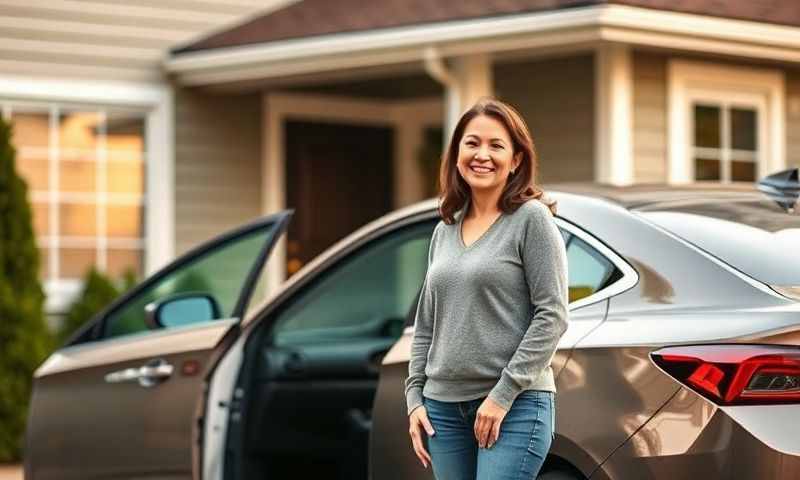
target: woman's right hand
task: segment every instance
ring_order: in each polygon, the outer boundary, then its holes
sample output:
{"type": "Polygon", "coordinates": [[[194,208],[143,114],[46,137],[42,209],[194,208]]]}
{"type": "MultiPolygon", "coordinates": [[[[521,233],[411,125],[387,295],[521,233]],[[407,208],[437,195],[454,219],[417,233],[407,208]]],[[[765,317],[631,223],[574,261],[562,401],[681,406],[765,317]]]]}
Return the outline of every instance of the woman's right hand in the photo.
{"type": "Polygon", "coordinates": [[[424,430],[428,436],[433,436],[435,433],[429,420],[424,406],[419,406],[410,413],[409,418],[410,426],[409,431],[415,453],[426,469],[431,461],[431,459],[425,448],[422,435],[424,430]]]}

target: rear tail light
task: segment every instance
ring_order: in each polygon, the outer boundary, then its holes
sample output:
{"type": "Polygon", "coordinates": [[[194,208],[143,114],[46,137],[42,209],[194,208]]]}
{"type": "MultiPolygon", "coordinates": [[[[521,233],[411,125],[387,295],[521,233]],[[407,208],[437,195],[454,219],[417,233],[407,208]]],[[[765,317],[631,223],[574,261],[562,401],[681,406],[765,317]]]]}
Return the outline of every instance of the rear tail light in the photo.
{"type": "Polygon", "coordinates": [[[651,358],[660,368],[680,382],[719,405],[800,403],[800,351],[797,347],[769,345],[695,345],[691,346],[667,347],[650,353],[651,358]]]}

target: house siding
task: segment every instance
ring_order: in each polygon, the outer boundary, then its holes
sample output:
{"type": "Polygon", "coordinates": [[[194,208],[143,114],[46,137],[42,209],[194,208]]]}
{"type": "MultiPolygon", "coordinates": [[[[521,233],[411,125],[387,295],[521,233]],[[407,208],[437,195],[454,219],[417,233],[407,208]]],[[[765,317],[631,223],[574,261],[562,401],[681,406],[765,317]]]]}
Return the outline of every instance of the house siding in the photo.
{"type": "Polygon", "coordinates": [[[633,142],[634,168],[634,182],[639,183],[665,182],[668,178],[667,95],[667,55],[635,51],[633,55],[633,142]]]}
{"type": "Polygon", "coordinates": [[[261,213],[261,94],[230,96],[215,96],[188,89],[181,89],[176,92],[175,124],[175,228],[176,254],[181,254],[201,242],[211,238],[226,230],[258,217],[261,213]]]}
{"type": "MultiPolygon", "coordinates": [[[[652,52],[636,51],[633,58],[634,98],[634,179],[635,183],[664,182],[668,181],[668,156],[667,65],[670,58],[680,58],[721,63],[726,65],[752,68],[752,64],[738,63],[731,60],[711,59],[698,55],[676,57],[652,52]]],[[[785,77],[786,127],[785,125],[787,166],[800,166],[800,69],[782,68],[776,67],[783,70],[785,77]]]]}
{"type": "Polygon", "coordinates": [[[496,95],[516,107],[524,117],[532,133],[539,157],[539,184],[567,181],[591,181],[594,177],[594,62],[592,54],[571,57],[495,65],[493,70],[496,95]]]}
{"type": "Polygon", "coordinates": [[[786,93],[787,97],[786,120],[786,127],[787,143],[786,147],[787,163],[788,166],[800,167],[800,69],[786,70],[786,93]]]}
{"type": "Polygon", "coordinates": [[[168,48],[197,39],[198,35],[237,23],[252,15],[285,3],[285,0],[272,0],[267,2],[256,0],[216,1],[184,0],[141,0],[134,4],[127,2],[99,2],[95,0],[43,1],[17,0],[0,0],[0,71],[4,74],[68,78],[90,78],[94,80],[156,81],[163,80],[161,64],[168,48]]]}

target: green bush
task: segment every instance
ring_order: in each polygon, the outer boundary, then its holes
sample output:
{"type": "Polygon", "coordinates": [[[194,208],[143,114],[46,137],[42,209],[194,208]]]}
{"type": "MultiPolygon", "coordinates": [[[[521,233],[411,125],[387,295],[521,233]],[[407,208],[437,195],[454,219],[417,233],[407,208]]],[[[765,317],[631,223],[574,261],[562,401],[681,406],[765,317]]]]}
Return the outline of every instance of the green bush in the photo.
{"type": "Polygon", "coordinates": [[[85,275],[83,281],[83,288],[79,297],[71,305],[65,317],[59,332],[59,339],[62,343],[78,329],[117,297],[120,293],[108,277],[92,267],[85,275]]]}
{"type": "Polygon", "coordinates": [[[33,373],[39,364],[45,359],[53,345],[43,312],[44,295],[38,276],[40,261],[32,227],[31,210],[27,197],[27,185],[15,172],[15,151],[11,144],[11,127],[0,118],[0,463],[20,460],[33,373]]]}
{"type": "Polygon", "coordinates": [[[83,325],[112,302],[122,293],[126,291],[136,283],[135,273],[131,270],[126,271],[121,281],[122,285],[119,289],[113,282],[110,277],[100,272],[93,266],[88,270],[83,279],[83,288],[78,298],[73,302],[68,311],[59,332],[59,338],[62,343],[83,325]]]}

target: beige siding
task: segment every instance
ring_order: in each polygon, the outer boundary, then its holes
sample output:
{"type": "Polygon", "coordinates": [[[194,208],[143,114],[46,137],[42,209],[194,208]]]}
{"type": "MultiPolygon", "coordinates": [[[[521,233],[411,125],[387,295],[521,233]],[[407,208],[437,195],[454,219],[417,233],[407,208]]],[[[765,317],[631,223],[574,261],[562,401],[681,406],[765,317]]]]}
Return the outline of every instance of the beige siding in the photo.
{"type": "Polygon", "coordinates": [[[119,0],[0,0],[0,71],[4,74],[32,75],[142,81],[162,81],[161,60],[168,49],[243,20],[257,13],[264,12],[284,4],[288,0],[139,0],[135,2],[119,0]]]}
{"type": "Polygon", "coordinates": [[[787,122],[786,130],[787,136],[787,143],[786,147],[787,163],[790,166],[800,167],[800,69],[786,70],[786,84],[787,106],[786,110],[787,122]]]}
{"type": "Polygon", "coordinates": [[[213,96],[182,88],[176,95],[175,204],[176,254],[181,254],[193,246],[226,230],[258,217],[261,210],[261,162],[260,158],[261,112],[260,94],[233,96],[213,96]]]}
{"type": "Polygon", "coordinates": [[[634,179],[635,183],[666,182],[668,177],[667,134],[667,59],[665,55],[643,52],[633,52],[633,123],[634,179]]]}
{"type": "Polygon", "coordinates": [[[495,89],[498,97],[514,105],[524,117],[533,135],[540,159],[538,183],[543,184],[562,181],[593,180],[594,136],[594,62],[591,54],[573,57],[495,65],[494,70],[495,89]]]}
{"type": "MultiPolygon", "coordinates": [[[[665,54],[638,51],[634,53],[634,65],[633,69],[634,81],[634,178],[636,183],[664,182],[668,179],[667,94],[667,64],[670,57],[665,54]]],[[[800,69],[785,68],[786,90],[786,157],[788,166],[800,166],[800,69]]],[[[717,59],[710,59],[697,55],[679,57],[694,60],[712,61],[737,66],[753,67],[752,65],[717,59]]]]}

